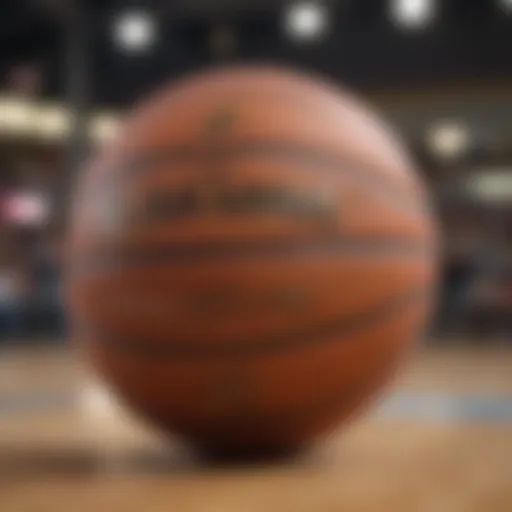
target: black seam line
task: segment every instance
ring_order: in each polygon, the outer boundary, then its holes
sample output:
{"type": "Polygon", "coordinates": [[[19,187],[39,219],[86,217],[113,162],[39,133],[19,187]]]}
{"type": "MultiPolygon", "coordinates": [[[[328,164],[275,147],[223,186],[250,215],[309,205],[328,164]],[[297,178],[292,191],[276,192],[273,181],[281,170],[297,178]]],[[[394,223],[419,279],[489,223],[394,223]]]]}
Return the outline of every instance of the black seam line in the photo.
{"type": "Polygon", "coordinates": [[[363,181],[377,191],[389,194],[399,201],[398,206],[405,206],[414,211],[427,212],[426,205],[422,205],[424,199],[415,194],[412,198],[410,188],[400,187],[399,183],[392,178],[384,175],[382,170],[374,166],[362,165],[352,160],[335,155],[326,150],[309,147],[297,142],[284,140],[260,140],[258,141],[241,141],[232,146],[202,147],[187,145],[164,148],[157,148],[143,152],[139,156],[133,157],[125,164],[113,168],[112,172],[106,175],[114,179],[121,177],[126,173],[130,175],[142,172],[157,172],[160,165],[165,164],[181,163],[185,161],[200,160],[207,163],[220,158],[232,159],[252,157],[265,157],[292,163],[312,172],[329,171],[339,174],[349,174],[351,179],[363,181]]]}
{"type": "Polygon", "coordinates": [[[79,274],[106,268],[132,267],[144,265],[205,263],[222,260],[238,261],[247,260],[298,258],[323,257],[344,255],[366,257],[396,257],[406,259],[427,258],[433,256],[433,248],[428,243],[405,239],[389,239],[341,236],[324,239],[304,238],[293,240],[279,239],[263,240],[259,239],[231,242],[216,241],[206,242],[154,244],[135,249],[124,248],[120,249],[100,249],[93,251],[91,257],[79,256],[75,262],[70,263],[68,274],[79,274]]]}
{"type": "Polygon", "coordinates": [[[311,327],[298,332],[282,333],[236,341],[210,342],[181,342],[171,341],[164,343],[150,343],[132,338],[128,335],[120,335],[102,331],[93,326],[84,328],[92,337],[99,336],[98,340],[117,350],[144,358],[163,361],[167,359],[180,360],[199,360],[211,358],[237,358],[260,357],[300,350],[310,347],[324,347],[328,344],[346,341],[347,337],[368,327],[373,327],[410,307],[431,298],[426,285],[401,294],[387,301],[378,303],[371,308],[349,316],[344,315],[324,325],[311,327]],[[336,337],[333,341],[332,336],[336,337]]]}

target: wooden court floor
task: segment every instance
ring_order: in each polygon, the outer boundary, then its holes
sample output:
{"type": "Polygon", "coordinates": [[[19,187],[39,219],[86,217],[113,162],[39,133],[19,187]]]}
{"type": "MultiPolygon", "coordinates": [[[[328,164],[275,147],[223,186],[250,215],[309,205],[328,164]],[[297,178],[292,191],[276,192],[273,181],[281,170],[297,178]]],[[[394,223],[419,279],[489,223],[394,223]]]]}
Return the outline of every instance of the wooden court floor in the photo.
{"type": "Polygon", "coordinates": [[[512,350],[472,351],[460,349],[424,349],[406,366],[386,398],[368,415],[293,460],[255,465],[224,465],[202,462],[177,445],[162,442],[154,434],[94,392],[82,367],[65,351],[46,350],[0,353],[0,512],[160,511],[251,512],[269,511],[454,512],[512,512],[512,350]]]}

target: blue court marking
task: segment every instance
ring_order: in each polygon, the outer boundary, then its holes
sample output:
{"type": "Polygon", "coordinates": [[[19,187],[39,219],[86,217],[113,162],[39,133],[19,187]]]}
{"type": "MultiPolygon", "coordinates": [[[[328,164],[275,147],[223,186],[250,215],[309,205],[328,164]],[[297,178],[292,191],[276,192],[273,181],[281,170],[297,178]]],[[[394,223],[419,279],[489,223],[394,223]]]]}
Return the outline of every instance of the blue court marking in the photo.
{"type": "Polygon", "coordinates": [[[450,422],[489,422],[508,423],[512,424],[512,397],[498,396],[452,395],[430,394],[395,394],[384,400],[376,411],[378,416],[395,419],[409,419],[425,421],[450,422]]]}
{"type": "MultiPolygon", "coordinates": [[[[378,417],[401,420],[418,420],[428,422],[470,422],[503,423],[512,425],[512,396],[466,395],[453,395],[410,393],[397,393],[384,399],[371,414],[378,417]]],[[[0,396],[0,418],[7,418],[14,415],[54,412],[65,410],[75,403],[76,396],[71,393],[48,392],[39,394],[17,394],[9,396],[0,396]]]]}

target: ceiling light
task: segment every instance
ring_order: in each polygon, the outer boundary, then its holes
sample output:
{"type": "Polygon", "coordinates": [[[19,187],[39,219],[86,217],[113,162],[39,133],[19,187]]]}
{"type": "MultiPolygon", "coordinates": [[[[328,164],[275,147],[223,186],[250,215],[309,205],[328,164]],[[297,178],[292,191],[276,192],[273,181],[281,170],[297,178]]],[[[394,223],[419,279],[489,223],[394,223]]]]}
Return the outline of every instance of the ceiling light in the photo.
{"type": "Polygon", "coordinates": [[[390,0],[389,8],[389,12],[392,23],[402,28],[413,30],[418,30],[423,29],[430,25],[434,20],[437,14],[437,4],[436,0],[390,0]]]}
{"type": "Polygon", "coordinates": [[[458,158],[467,153],[471,145],[471,134],[469,128],[466,124],[456,121],[438,123],[430,128],[427,133],[427,144],[434,155],[443,159],[453,159],[458,158]]]}
{"type": "Polygon", "coordinates": [[[512,0],[498,0],[498,5],[500,9],[508,14],[512,14],[512,0]]]}
{"type": "Polygon", "coordinates": [[[143,52],[150,48],[155,43],[157,31],[156,23],[154,18],[150,13],[143,11],[128,11],[118,16],[115,20],[113,30],[113,37],[118,47],[125,51],[133,53],[143,52]]]}
{"type": "Polygon", "coordinates": [[[284,27],[286,32],[290,38],[298,41],[311,42],[322,39],[327,34],[329,27],[329,11],[325,3],[312,1],[300,1],[289,6],[285,12],[284,21],[284,27]]]}

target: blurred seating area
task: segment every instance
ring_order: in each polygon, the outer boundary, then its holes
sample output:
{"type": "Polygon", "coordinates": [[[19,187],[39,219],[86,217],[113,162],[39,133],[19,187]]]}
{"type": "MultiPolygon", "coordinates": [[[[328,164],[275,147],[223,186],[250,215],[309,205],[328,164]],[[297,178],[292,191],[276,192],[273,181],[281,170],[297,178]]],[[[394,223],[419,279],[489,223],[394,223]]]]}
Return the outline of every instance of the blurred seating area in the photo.
{"type": "Polygon", "coordinates": [[[444,237],[442,243],[443,258],[441,270],[441,284],[436,331],[443,339],[462,339],[478,343],[487,342],[491,340],[512,342],[512,242],[509,206],[497,208],[475,204],[463,204],[453,201],[448,212],[441,212],[441,224],[444,237]]]}
{"type": "Polygon", "coordinates": [[[14,228],[8,228],[4,226],[0,233],[0,342],[5,343],[19,343],[24,340],[41,341],[62,339],[64,332],[64,311],[61,303],[60,290],[60,262],[56,247],[42,237],[30,236],[14,228]]]}
{"type": "Polygon", "coordinates": [[[443,338],[463,339],[475,343],[489,342],[489,340],[506,341],[512,344],[512,276],[509,261],[508,266],[504,264],[497,268],[491,273],[484,269],[472,266],[471,258],[458,260],[446,261],[440,296],[436,333],[443,338]]]}
{"type": "Polygon", "coordinates": [[[34,147],[7,143],[0,147],[0,163],[2,170],[0,177],[0,343],[14,343],[20,340],[38,340],[62,338],[64,317],[60,299],[60,274],[61,240],[48,229],[52,206],[52,188],[59,170],[58,161],[53,158],[56,153],[52,150],[42,150],[34,147]]]}

